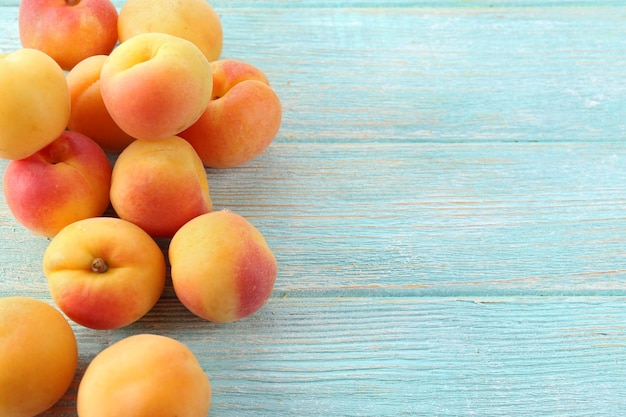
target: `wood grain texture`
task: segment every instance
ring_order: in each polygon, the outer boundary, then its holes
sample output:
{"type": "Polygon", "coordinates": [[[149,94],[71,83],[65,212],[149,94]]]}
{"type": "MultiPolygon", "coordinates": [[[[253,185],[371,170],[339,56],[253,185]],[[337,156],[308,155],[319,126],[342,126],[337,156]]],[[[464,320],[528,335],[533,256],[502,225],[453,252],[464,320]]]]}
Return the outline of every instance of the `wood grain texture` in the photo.
{"type": "Polygon", "coordinates": [[[626,130],[624,101],[624,67],[615,63],[623,61],[626,41],[622,8],[415,8],[327,8],[316,10],[294,8],[272,11],[253,9],[224,10],[223,17],[226,35],[226,56],[243,58],[267,69],[271,80],[284,101],[286,118],[281,134],[291,142],[353,142],[566,141],[621,141],[626,130]],[[301,36],[307,43],[288,42],[289,36],[301,36]],[[276,60],[284,64],[274,70],[276,60]]]}
{"type": "MultiPolygon", "coordinates": [[[[626,410],[626,160],[625,6],[622,1],[518,0],[509,1],[401,0],[395,1],[213,0],[225,29],[224,57],[242,59],[263,68],[284,104],[284,120],[277,139],[261,157],[237,169],[207,171],[215,209],[230,209],[247,217],[264,233],[280,264],[274,295],[258,314],[227,326],[205,322],[188,313],[176,299],[169,281],[158,305],[138,323],[117,331],[93,331],[73,324],[80,344],[79,370],[67,395],[43,417],[75,417],[74,402],[80,377],[95,354],[116,340],[142,331],[168,335],[185,342],[196,353],[214,388],[211,417],[238,416],[622,416],[626,410]]],[[[0,194],[0,296],[27,295],[51,302],[40,259],[49,241],[32,235],[13,220],[0,194]]],[[[0,4],[0,53],[18,49],[16,0],[0,4]]]]}
{"type": "MultiPolygon", "coordinates": [[[[277,294],[364,296],[378,295],[411,296],[490,294],[507,295],[624,294],[626,227],[624,216],[626,209],[626,164],[624,160],[626,144],[585,145],[581,144],[469,144],[441,145],[375,144],[363,146],[277,143],[260,158],[235,170],[209,170],[208,175],[215,209],[228,209],[245,215],[263,232],[282,265],[276,287],[277,294]]],[[[0,225],[15,236],[4,242],[6,263],[24,250],[24,242],[31,241],[3,205],[0,225]]],[[[33,240],[41,250],[45,241],[33,240]]]]}
{"type": "MultiPolygon", "coordinates": [[[[626,341],[623,325],[625,299],[582,297],[551,299],[529,297],[510,298],[323,298],[307,299],[286,297],[271,300],[261,313],[248,320],[229,325],[211,325],[189,315],[175,303],[164,300],[141,322],[122,331],[99,333],[78,329],[79,340],[89,353],[81,355],[81,365],[105,342],[111,343],[137,331],[148,331],[182,339],[196,353],[211,376],[214,399],[211,416],[407,416],[426,415],[449,416],[480,415],[617,416],[624,407],[623,381],[626,376],[624,353],[626,341]]],[[[73,404],[77,387],[75,383],[54,412],[46,413],[46,417],[74,417],[73,404]]]]}

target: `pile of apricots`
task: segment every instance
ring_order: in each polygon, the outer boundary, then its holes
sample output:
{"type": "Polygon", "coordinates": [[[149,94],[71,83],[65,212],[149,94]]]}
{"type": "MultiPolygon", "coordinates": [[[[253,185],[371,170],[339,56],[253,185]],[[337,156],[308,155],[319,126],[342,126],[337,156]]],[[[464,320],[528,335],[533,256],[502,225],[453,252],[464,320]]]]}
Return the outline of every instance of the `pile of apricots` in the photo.
{"type": "MultiPolygon", "coordinates": [[[[79,347],[71,322],[95,330],[114,330],[134,323],[150,311],[161,297],[168,272],[177,299],[195,315],[212,322],[233,322],[256,313],[270,297],[277,275],[277,261],[264,236],[247,218],[227,210],[213,211],[206,168],[225,169],[242,165],[257,157],[271,144],[281,126],[281,102],[264,73],[248,62],[222,58],[223,30],[219,16],[206,0],[126,0],[119,9],[109,0],[20,0],[18,26],[22,48],[0,55],[0,158],[7,160],[2,180],[6,205],[19,224],[50,241],[41,259],[53,304],[23,296],[0,297],[0,417],[33,417],[53,407],[65,393],[76,375],[79,347]]],[[[188,346],[172,338],[142,332],[104,347],[89,363],[79,383],[75,409],[79,417],[151,417],[157,414],[184,417],[207,417],[212,400],[209,378],[188,346]]]]}

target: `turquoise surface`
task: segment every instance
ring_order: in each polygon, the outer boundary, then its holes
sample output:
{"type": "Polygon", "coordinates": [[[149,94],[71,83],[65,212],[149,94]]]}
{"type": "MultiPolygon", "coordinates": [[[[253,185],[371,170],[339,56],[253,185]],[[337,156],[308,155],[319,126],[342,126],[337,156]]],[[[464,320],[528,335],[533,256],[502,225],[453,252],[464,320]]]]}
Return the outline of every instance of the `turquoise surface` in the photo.
{"type": "MultiPolygon", "coordinates": [[[[147,331],[174,337],[191,347],[213,384],[212,416],[343,416],[623,416],[626,411],[626,49],[626,3],[619,1],[359,1],[213,0],[224,26],[224,58],[241,59],[263,69],[283,103],[283,123],[276,139],[260,157],[241,167],[225,170],[207,169],[214,207],[244,214],[265,235],[279,262],[279,272],[272,298],[257,314],[233,324],[211,324],[192,315],[176,299],[169,280],[161,300],[147,316],[125,329],[98,332],[73,324],[80,347],[79,369],[69,392],[43,417],[75,417],[75,394],[84,368],[99,350],[128,335],[147,331]]],[[[48,240],[32,235],[13,219],[0,192],[0,296],[27,295],[51,302],[40,261],[48,240]]],[[[0,4],[0,53],[21,47],[17,31],[18,0],[0,4]]]]}

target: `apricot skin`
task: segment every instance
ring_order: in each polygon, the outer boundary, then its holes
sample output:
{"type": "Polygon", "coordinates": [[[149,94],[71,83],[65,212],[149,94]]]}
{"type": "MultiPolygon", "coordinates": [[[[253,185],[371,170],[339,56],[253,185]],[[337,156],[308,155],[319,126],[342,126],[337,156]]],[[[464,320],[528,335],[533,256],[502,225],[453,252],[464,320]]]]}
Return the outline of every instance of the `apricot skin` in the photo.
{"type": "Polygon", "coordinates": [[[160,248],[154,240],[136,225],[117,218],[109,217],[98,217],[83,220],[70,224],[59,232],[50,243],[44,254],[43,267],[53,300],[70,319],[83,326],[99,330],[108,330],[123,327],[137,321],[151,309],[161,296],[165,282],[166,274],[165,258],[160,248]],[[93,263],[97,260],[103,261],[107,268],[95,269],[93,263]]]}
{"type": "Polygon", "coordinates": [[[93,55],[108,54],[113,50],[118,39],[117,26],[118,13],[116,8],[110,0],[21,0],[18,18],[18,26],[21,43],[26,47],[39,49],[49,55],[65,70],[69,70],[81,60],[93,55]]]}
{"type": "Polygon", "coordinates": [[[168,251],[171,267],[171,276],[175,292],[180,301],[193,313],[200,317],[213,322],[231,322],[250,316],[261,308],[270,296],[277,276],[277,262],[264,237],[246,218],[229,211],[216,211],[197,217],[181,227],[171,240],[168,251]]]}
{"type": "Polygon", "coordinates": [[[262,71],[248,63],[231,59],[211,62],[213,77],[213,92],[212,99],[198,120],[178,135],[190,142],[201,158],[205,166],[215,168],[229,168],[239,166],[256,158],[272,143],[280,128],[282,116],[282,104],[276,92],[270,87],[268,79],[262,71]]]}
{"type": "Polygon", "coordinates": [[[70,98],[69,91],[63,70],[50,56],[36,49],[25,48],[6,54],[0,54],[0,118],[2,125],[0,132],[0,159],[22,159],[34,154],[55,140],[66,128],[70,115],[70,98]]]}
{"type": "Polygon", "coordinates": [[[0,417],[32,417],[41,413],[52,407],[64,394],[70,386],[76,371],[78,360],[78,349],[74,332],[65,318],[55,308],[43,301],[21,296],[0,298],[0,417]]]}
{"type": "Polygon", "coordinates": [[[54,236],[65,226],[75,221],[101,215],[109,206],[109,192],[111,180],[112,168],[107,156],[100,146],[88,137],[77,132],[64,131],[56,140],[31,156],[23,159],[8,161],[3,180],[6,203],[14,216],[22,225],[36,234],[48,237],[54,236]]]}
{"type": "Polygon", "coordinates": [[[183,2],[175,0],[161,0],[157,2],[150,0],[126,0],[120,11],[118,22],[119,41],[123,42],[136,35],[148,32],[159,32],[171,34],[193,42],[203,53],[208,61],[214,61],[220,56],[223,44],[223,29],[218,15],[206,0],[187,0],[183,2]]]}
{"type": "Polygon", "coordinates": [[[95,55],[81,61],[68,73],[66,78],[71,98],[71,111],[68,126],[70,130],[82,133],[94,140],[107,152],[119,152],[136,139],[126,133],[114,122],[103,101],[100,86],[100,74],[102,66],[107,59],[107,55],[95,55]]]}
{"type": "Polygon", "coordinates": [[[200,116],[211,98],[212,88],[211,66],[202,53],[193,43],[175,36],[162,33],[145,33],[130,38],[115,48],[104,63],[100,75],[100,88],[104,104],[115,123],[125,132],[136,139],[149,140],[158,140],[178,134],[196,121],[200,116]]]}
{"type": "Polygon", "coordinates": [[[192,417],[206,417],[209,412],[211,400],[211,388],[209,380],[191,350],[181,342],[168,337],[151,334],[135,334],[119,341],[101,351],[90,363],[79,385],[77,397],[77,409],[79,417],[149,417],[163,416],[192,417]]]}
{"type": "Polygon", "coordinates": [[[184,224],[191,219],[212,210],[212,206],[207,175],[201,161],[191,145],[181,138],[175,136],[157,141],[148,141],[138,140],[129,145],[119,156],[113,168],[110,196],[111,203],[118,216],[137,225],[154,237],[171,237],[184,224]]]}

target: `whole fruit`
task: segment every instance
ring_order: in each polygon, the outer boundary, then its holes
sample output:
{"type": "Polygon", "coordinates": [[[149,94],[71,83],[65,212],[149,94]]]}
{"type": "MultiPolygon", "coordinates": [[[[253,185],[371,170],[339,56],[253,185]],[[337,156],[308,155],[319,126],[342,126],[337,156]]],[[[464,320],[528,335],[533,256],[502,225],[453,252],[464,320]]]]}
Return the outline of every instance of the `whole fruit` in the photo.
{"type": "Polygon", "coordinates": [[[281,102],[275,91],[270,87],[268,79],[261,70],[248,63],[231,59],[210,62],[213,72],[213,96],[204,112],[194,124],[178,135],[190,142],[202,160],[205,166],[215,168],[228,168],[241,165],[257,157],[269,146],[276,136],[281,125],[282,111],[281,102]]]}
{"type": "Polygon", "coordinates": [[[79,385],[77,397],[78,417],[153,417],[158,416],[195,417],[206,417],[210,409],[211,397],[211,389],[209,380],[192,352],[186,345],[172,338],[150,334],[137,334],[121,340],[101,351],[89,364],[79,385]]]}
{"type": "Polygon", "coordinates": [[[18,26],[21,43],[24,47],[38,49],[51,56],[65,70],[69,70],[80,61],[92,55],[109,54],[118,42],[117,23],[118,15],[117,10],[110,0],[21,0],[19,9],[18,26]]]}
{"type": "Polygon", "coordinates": [[[25,158],[37,152],[59,137],[66,128],[70,115],[70,94],[63,70],[50,56],[36,49],[21,49],[7,54],[0,54],[0,135],[0,158],[9,159],[20,159],[25,158]]]}
{"type": "Polygon", "coordinates": [[[46,302],[26,297],[15,296],[0,299],[0,417],[33,417],[49,409],[62,397],[69,387],[75,374],[78,360],[78,347],[73,330],[62,314],[46,302]]]}
{"type": "Polygon", "coordinates": [[[212,87],[212,79],[211,66],[202,53],[193,43],[178,37],[162,33],[144,33],[131,38],[123,42],[111,53],[103,64],[100,75],[100,89],[103,101],[111,117],[122,130],[134,138],[146,140],[158,140],[175,135],[195,122],[205,109],[211,97],[212,87]]]}
{"type": "Polygon", "coordinates": [[[263,235],[244,217],[229,211],[216,211],[199,216],[188,222],[176,232],[169,245],[169,256],[171,267],[171,276],[175,292],[182,304],[199,317],[216,322],[230,322],[244,318],[258,311],[271,295],[277,274],[277,262],[263,235]]]}
{"type": "Polygon", "coordinates": [[[149,32],[158,32],[170,34],[193,42],[203,53],[209,61],[217,60],[221,53],[223,44],[223,29],[218,15],[206,0],[160,0],[156,2],[152,0],[126,0],[120,10],[118,22],[119,41],[124,42],[134,36],[149,32]]]}
{"type": "Polygon", "coordinates": [[[52,239],[43,256],[43,271],[47,278],[53,300],[66,315],[75,322],[86,327],[99,330],[120,328],[136,321],[147,313],[159,299],[164,288],[166,268],[164,255],[157,243],[139,227],[122,219],[111,217],[96,217],[75,222],[65,227],[52,239]]]}
{"type": "Polygon", "coordinates": [[[184,224],[191,219],[212,210],[212,205],[207,175],[201,160],[191,145],[182,138],[175,136],[157,141],[137,140],[124,149],[118,157],[113,168],[110,196],[111,203],[118,216],[137,225],[154,237],[171,237],[184,224]]]}
{"type": "Polygon", "coordinates": [[[37,234],[49,237],[56,235],[61,229],[69,224],[82,219],[99,216],[108,208],[112,168],[106,154],[98,144],[88,137],[77,132],[65,131],[56,140],[31,156],[23,159],[10,161],[7,165],[3,180],[6,203],[13,215],[23,226],[37,234]]]}

